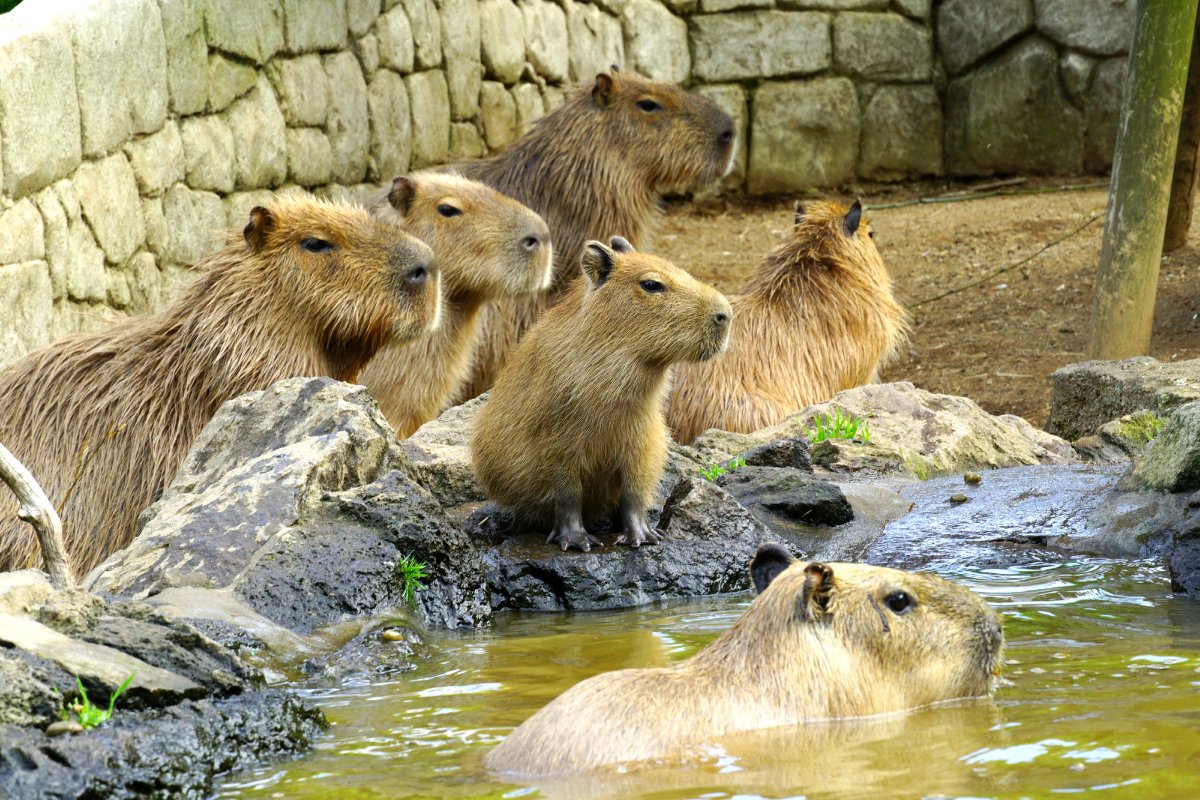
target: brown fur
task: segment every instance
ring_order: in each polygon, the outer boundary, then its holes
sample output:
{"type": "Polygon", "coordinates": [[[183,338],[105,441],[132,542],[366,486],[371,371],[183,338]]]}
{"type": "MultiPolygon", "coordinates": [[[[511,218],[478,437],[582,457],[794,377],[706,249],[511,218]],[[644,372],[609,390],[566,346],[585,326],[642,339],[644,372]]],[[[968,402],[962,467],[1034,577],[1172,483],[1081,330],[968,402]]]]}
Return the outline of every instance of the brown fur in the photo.
{"type": "Polygon", "coordinates": [[[585,241],[620,235],[639,248],[646,247],[661,195],[667,191],[692,189],[723,176],[733,164],[735,145],[733,121],[711,101],[667,83],[616,70],[597,76],[594,84],[576,87],[564,104],[537,122],[534,128],[500,153],[488,159],[456,165],[465,176],[486,183],[538,212],[549,225],[557,257],[554,286],[549,295],[511,300],[490,306],[484,316],[484,331],[475,377],[459,399],[468,399],[488,389],[519,338],[576,277],[585,241]],[[649,101],[660,108],[646,112],[636,104],[649,101]]]}
{"type": "Polygon", "coordinates": [[[471,443],[474,466],[487,493],[528,525],[555,525],[550,539],[587,550],[590,540],[582,525],[618,508],[625,533],[620,540],[635,545],[657,539],[643,516],[665,464],[668,440],[662,409],[672,363],[707,359],[722,351],[727,339],[729,303],[720,293],[662,259],[633,252],[628,243],[615,237],[611,249],[598,242],[588,243],[582,263],[586,276],[519,344],[476,420],[471,443]],[[648,291],[646,281],[657,281],[663,291],[648,291]]]}
{"type": "MultiPolygon", "coordinates": [[[[223,402],[291,376],[328,376],[352,382],[371,355],[389,338],[411,339],[431,329],[440,313],[440,285],[429,248],[394,226],[374,221],[364,209],[298,196],[279,197],[266,208],[254,208],[243,235],[231,235],[228,246],[198,266],[205,272],[160,313],[128,320],[98,332],[67,338],[30,355],[0,373],[0,438],[38,479],[52,501],[60,505],[80,466],[82,451],[92,448],[63,511],[65,541],[76,573],[82,575],[133,538],[138,513],[156,499],[174,474],[196,436],[223,402]],[[313,247],[334,246],[331,252],[309,252],[301,242],[313,247]],[[106,431],[124,425],[103,443],[106,431]]],[[[0,570],[37,564],[37,546],[28,527],[16,519],[14,503],[0,498],[0,570]]]]}
{"type": "Polygon", "coordinates": [[[1001,660],[1003,634],[998,616],[975,593],[938,577],[858,564],[796,563],[779,545],[762,545],[751,566],[759,595],[744,615],[708,647],[685,662],[666,668],[630,669],[600,674],[575,685],[527,720],[484,759],[492,770],[533,775],[563,774],[609,765],[692,755],[700,747],[735,732],[815,721],[895,712],[947,700],[987,695],[993,688],[1001,660]],[[900,590],[915,601],[903,614],[892,611],[887,600],[900,590]]]}
{"type": "Polygon", "coordinates": [[[552,275],[552,252],[547,225],[536,213],[485,185],[454,175],[427,172],[396,180],[386,203],[376,205],[375,216],[393,222],[431,247],[441,273],[445,297],[442,324],[436,332],[419,340],[387,344],[367,366],[361,377],[401,439],[438,414],[469,377],[480,332],[480,313],[488,303],[549,288],[552,275]]]}
{"type": "Polygon", "coordinates": [[[875,380],[879,369],[907,337],[907,314],[893,297],[891,282],[864,216],[852,233],[846,229],[851,209],[837,202],[816,202],[797,208],[796,224],[788,238],[762,261],[743,294],[732,299],[736,315],[728,354],[712,363],[683,365],[676,370],[667,419],[677,441],[687,444],[709,428],[748,433],[775,424],[806,407],[829,400],[837,392],[875,380]]]}

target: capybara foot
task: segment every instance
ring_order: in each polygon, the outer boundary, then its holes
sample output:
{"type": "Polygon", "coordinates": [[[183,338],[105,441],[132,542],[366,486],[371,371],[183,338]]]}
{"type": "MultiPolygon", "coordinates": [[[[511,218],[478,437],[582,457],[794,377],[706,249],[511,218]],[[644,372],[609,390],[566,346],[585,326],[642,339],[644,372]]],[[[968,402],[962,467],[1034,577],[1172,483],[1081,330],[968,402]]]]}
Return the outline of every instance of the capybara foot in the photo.
{"type": "Polygon", "coordinates": [[[579,525],[556,525],[547,538],[547,543],[558,542],[562,551],[566,551],[572,547],[585,552],[590,551],[592,544],[599,547],[604,546],[602,542],[588,533],[579,525]]]}
{"type": "Polygon", "coordinates": [[[624,532],[616,539],[616,544],[627,544],[635,549],[644,543],[656,544],[662,541],[662,535],[654,529],[650,527],[643,517],[636,516],[626,521],[624,532]]]}

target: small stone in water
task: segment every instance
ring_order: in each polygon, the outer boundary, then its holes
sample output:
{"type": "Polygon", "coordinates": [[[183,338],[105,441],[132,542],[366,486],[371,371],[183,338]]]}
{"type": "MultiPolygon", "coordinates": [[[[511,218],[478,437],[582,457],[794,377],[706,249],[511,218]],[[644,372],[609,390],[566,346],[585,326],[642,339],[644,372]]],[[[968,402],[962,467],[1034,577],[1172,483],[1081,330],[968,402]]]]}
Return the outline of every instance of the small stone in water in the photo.
{"type": "Polygon", "coordinates": [[[963,476],[964,481],[969,484],[978,484],[982,482],[982,477],[980,474],[973,472],[966,472],[963,476]]]}
{"type": "Polygon", "coordinates": [[[1045,669],[1038,667],[1031,667],[1029,670],[1030,673],[1035,674],[1043,674],[1047,671],[1045,669]]]}
{"type": "Polygon", "coordinates": [[[1082,763],[1077,763],[1070,765],[1069,769],[1074,772],[1083,772],[1085,769],[1085,765],[1082,763]]]}
{"type": "Polygon", "coordinates": [[[956,493],[950,496],[949,502],[958,504],[959,503],[967,502],[968,498],[965,494],[961,493],[956,493]]]}
{"type": "Polygon", "coordinates": [[[67,734],[81,733],[84,729],[80,722],[73,721],[59,721],[52,723],[46,727],[45,732],[49,737],[55,737],[67,734]]]}
{"type": "Polygon", "coordinates": [[[383,632],[382,637],[385,641],[404,641],[405,637],[403,632],[397,629],[391,628],[393,629],[388,629],[383,632]]]}

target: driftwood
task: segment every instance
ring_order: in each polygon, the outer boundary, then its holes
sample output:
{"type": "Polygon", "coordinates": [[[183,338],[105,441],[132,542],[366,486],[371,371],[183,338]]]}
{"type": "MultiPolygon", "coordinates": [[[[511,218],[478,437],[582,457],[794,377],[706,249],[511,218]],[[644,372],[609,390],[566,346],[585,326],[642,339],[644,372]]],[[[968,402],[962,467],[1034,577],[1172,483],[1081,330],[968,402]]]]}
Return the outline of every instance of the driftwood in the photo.
{"type": "Polygon", "coordinates": [[[18,517],[31,525],[34,529],[41,548],[44,564],[52,584],[58,588],[68,588],[75,585],[63,540],[61,519],[40,486],[28,470],[4,446],[0,444],[0,480],[7,484],[17,497],[19,502],[18,517]]]}

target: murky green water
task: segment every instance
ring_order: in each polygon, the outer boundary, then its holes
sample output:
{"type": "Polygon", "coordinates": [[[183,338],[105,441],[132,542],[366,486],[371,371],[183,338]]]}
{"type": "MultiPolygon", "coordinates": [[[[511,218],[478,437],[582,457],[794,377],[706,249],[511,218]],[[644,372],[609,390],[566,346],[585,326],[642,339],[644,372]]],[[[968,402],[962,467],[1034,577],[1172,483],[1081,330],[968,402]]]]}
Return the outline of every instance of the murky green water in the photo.
{"type": "Polygon", "coordinates": [[[594,673],[623,667],[660,665],[691,655],[732,623],[750,601],[745,597],[611,613],[509,616],[485,633],[431,635],[418,669],[302,690],[323,708],[334,726],[312,754],[300,761],[233,777],[221,790],[226,798],[518,798],[533,797],[674,799],[679,798],[1036,798],[1078,795],[1108,798],[1200,798],[1200,603],[1171,598],[1166,572],[1158,566],[1091,559],[996,570],[944,573],[977,589],[1003,613],[1008,641],[1006,679],[994,702],[970,701],[877,719],[762,732],[722,742],[725,755],[707,762],[623,773],[611,772],[533,786],[494,780],[481,767],[481,755],[516,725],[568,686],[594,673]]]}

